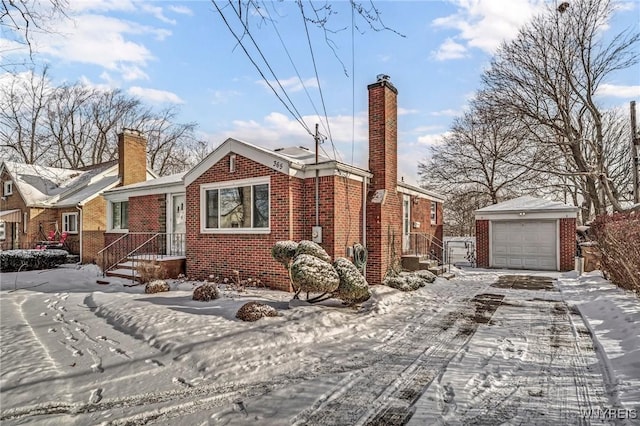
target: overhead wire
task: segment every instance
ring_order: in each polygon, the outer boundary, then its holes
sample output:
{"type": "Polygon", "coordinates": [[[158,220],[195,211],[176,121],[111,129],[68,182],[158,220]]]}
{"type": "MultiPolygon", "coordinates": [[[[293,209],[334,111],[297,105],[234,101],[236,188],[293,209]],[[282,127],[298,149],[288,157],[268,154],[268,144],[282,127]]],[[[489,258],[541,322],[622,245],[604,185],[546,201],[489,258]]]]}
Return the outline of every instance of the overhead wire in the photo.
{"type": "Polygon", "coordinates": [[[318,73],[317,66],[313,49],[308,28],[307,20],[306,16],[304,12],[304,8],[302,0],[298,0],[298,5],[300,9],[302,17],[304,23],[305,31],[311,56],[315,74],[316,79],[318,86],[321,101],[326,122],[327,122],[328,134],[329,140],[332,146],[334,157],[332,158],[336,159],[339,155],[337,152],[332,136],[327,113],[322,89],[321,84],[318,73]]]}
{"type": "MultiPolygon", "coordinates": [[[[264,1],[262,1],[265,10],[268,15],[268,21],[271,23],[290,62],[293,67],[298,78],[316,115],[320,118],[320,114],[303,80],[297,67],[294,62],[286,45],[277,27],[274,22],[264,1]]],[[[327,126],[328,124],[319,119],[320,123],[325,131],[329,133],[327,126]]]]}
{"type": "Polygon", "coordinates": [[[291,105],[288,105],[282,98],[267,78],[264,73],[249,52],[229,23],[226,17],[215,1],[212,2],[217,10],[223,21],[251,62],[259,73],[267,85],[289,112],[308,133],[312,136],[314,135],[307,125],[299,112],[295,106],[282,85],[251,34],[245,23],[243,22],[240,14],[229,0],[229,4],[236,14],[242,24],[246,34],[248,35],[251,40],[276,81],[278,85],[291,105]]]}

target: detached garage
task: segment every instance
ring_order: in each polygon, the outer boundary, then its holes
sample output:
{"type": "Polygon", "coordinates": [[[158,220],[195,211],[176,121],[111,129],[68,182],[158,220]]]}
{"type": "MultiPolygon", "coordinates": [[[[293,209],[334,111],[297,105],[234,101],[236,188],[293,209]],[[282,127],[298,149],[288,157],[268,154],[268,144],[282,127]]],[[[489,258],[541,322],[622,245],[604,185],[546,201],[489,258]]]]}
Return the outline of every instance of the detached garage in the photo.
{"type": "Polygon", "coordinates": [[[477,267],[492,268],[569,271],[573,269],[576,246],[576,219],[579,208],[558,202],[526,196],[482,208],[475,211],[476,229],[477,259],[477,267]]]}

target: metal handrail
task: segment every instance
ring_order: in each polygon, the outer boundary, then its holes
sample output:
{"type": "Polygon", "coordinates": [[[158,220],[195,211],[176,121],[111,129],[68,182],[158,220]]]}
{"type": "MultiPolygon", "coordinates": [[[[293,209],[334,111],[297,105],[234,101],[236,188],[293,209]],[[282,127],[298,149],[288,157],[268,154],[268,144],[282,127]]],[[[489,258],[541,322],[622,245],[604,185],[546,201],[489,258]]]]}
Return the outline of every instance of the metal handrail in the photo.
{"type": "Polygon", "coordinates": [[[404,253],[407,254],[413,252],[414,255],[419,256],[428,256],[436,259],[440,261],[442,260],[442,255],[443,245],[442,241],[433,234],[420,232],[410,232],[410,248],[404,253]],[[440,256],[438,256],[438,251],[440,252],[440,256]]]}
{"type": "Polygon", "coordinates": [[[128,233],[119,238],[104,249],[100,251],[103,255],[103,277],[109,271],[126,259],[132,260],[132,280],[135,277],[136,265],[140,261],[155,261],[159,256],[168,255],[185,256],[185,242],[186,234],[180,233],[136,232],[138,233],[128,233]]]}

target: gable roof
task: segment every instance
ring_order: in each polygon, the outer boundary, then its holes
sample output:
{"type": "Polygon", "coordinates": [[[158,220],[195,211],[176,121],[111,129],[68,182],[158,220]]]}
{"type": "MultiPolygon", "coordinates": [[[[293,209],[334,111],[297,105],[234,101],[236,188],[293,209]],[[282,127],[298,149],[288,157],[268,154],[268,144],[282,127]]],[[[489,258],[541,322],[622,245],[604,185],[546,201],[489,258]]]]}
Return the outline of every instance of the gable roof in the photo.
{"type": "Polygon", "coordinates": [[[305,177],[304,172],[310,170],[331,168],[365,178],[371,177],[371,173],[365,170],[333,160],[323,155],[318,155],[318,164],[315,164],[315,153],[304,148],[300,147],[284,148],[272,150],[233,138],[228,138],[198,164],[185,174],[184,179],[185,187],[190,185],[200,176],[230,153],[234,153],[266,166],[275,171],[294,176],[305,177]]]}
{"type": "MultiPolygon", "coordinates": [[[[84,204],[99,195],[105,190],[113,187],[120,183],[120,179],[118,175],[118,161],[112,161],[95,165],[81,169],[68,169],[42,166],[15,162],[3,161],[0,170],[6,170],[12,178],[15,188],[28,207],[64,207],[84,204]]],[[[148,175],[155,177],[149,170],[148,175]]]]}
{"type": "Polygon", "coordinates": [[[526,212],[576,212],[580,209],[577,207],[568,205],[560,202],[543,199],[530,196],[522,196],[496,204],[490,205],[480,209],[476,210],[476,213],[503,213],[526,212]]]}

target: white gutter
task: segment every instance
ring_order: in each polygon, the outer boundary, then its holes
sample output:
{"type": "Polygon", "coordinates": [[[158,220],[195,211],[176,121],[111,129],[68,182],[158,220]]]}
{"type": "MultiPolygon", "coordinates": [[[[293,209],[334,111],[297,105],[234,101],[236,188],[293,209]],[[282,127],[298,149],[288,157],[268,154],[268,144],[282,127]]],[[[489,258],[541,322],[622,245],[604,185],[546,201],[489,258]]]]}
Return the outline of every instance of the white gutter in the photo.
{"type": "Polygon", "coordinates": [[[76,208],[79,212],[79,253],[80,259],[79,263],[82,264],[83,262],[83,212],[82,205],[78,204],[76,208]]]}

